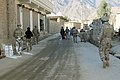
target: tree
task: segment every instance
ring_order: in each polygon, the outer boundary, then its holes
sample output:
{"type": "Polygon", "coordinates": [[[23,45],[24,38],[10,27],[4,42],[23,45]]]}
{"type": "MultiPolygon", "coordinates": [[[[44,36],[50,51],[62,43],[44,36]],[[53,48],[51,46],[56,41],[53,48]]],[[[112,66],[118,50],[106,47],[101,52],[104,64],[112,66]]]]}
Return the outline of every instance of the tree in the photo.
{"type": "Polygon", "coordinates": [[[64,16],[64,18],[66,21],[70,21],[72,19],[68,18],[68,16],[64,16]]]}
{"type": "Polygon", "coordinates": [[[110,8],[111,10],[110,5],[105,1],[107,0],[102,0],[99,6],[98,5],[97,13],[98,17],[102,17],[107,13],[109,16],[110,14],[110,8]]]}

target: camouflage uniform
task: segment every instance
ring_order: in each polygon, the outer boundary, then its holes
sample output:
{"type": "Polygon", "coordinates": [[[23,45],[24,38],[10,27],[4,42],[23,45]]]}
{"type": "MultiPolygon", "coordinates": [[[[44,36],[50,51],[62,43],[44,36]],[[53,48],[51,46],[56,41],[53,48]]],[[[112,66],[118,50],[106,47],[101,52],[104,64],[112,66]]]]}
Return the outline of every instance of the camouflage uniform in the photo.
{"type": "Polygon", "coordinates": [[[77,43],[77,37],[78,31],[75,27],[73,30],[73,39],[74,43],[77,43]]]}
{"type": "Polygon", "coordinates": [[[103,25],[102,30],[100,34],[99,40],[100,42],[99,49],[100,53],[99,51],[100,55],[100,57],[103,62],[103,68],[106,68],[104,67],[109,66],[109,53],[111,46],[111,40],[113,33],[113,27],[107,22],[106,21],[103,25]]]}
{"type": "Polygon", "coordinates": [[[80,34],[81,42],[86,42],[87,36],[87,32],[86,34],[85,30],[81,29],[80,34]]]}
{"type": "Polygon", "coordinates": [[[21,52],[23,45],[23,30],[21,29],[21,25],[17,25],[17,27],[14,31],[13,36],[15,37],[16,41],[16,45],[13,47],[17,46],[16,47],[15,53],[17,51],[18,54],[21,54],[21,52]]]}
{"type": "Polygon", "coordinates": [[[38,44],[39,40],[39,36],[40,34],[36,26],[35,26],[32,31],[33,35],[34,44],[38,43],[36,44],[38,44]]]}
{"type": "Polygon", "coordinates": [[[25,33],[26,40],[27,52],[31,50],[32,50],[32,40],[33,34],[30,30],[30,27],[28,27],[26,32],[25,33]]]}

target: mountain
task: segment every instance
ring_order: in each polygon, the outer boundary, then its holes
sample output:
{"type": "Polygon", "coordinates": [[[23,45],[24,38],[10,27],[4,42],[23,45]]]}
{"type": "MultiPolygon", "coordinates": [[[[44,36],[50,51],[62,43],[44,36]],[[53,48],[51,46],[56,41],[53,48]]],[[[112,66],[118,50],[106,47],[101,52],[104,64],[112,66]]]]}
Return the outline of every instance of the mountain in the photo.
{"type": "Polygon", "coordinates": [[[89,15],[93,13],[93,11],[95,11],[95,5],[90,2],[90,1],[87,0],[85,1],[85,0],[82,2],[80,0],[72,0],[68,4],[64,9],[63,13],[65,16],[69,17],[71,20],[75,20],[76,21],[76,20],[81,20],[82,19],[82,20],[86,20],[88,18],[89,15]],[[87,2],[86,1],[87,1],[87,2]]]}
{"type": "MultiPolygon", "coordinates": [[[[111,7],[120,6],[120,0],[106,0],[108,4],[112,5],[111,6],[111,7]]],[[[101,0],[96,0],[96,6],[97,8],[101,0]]]]}
{"type": "Polygon", "coordinates": [[[95,0],[51,0],[52,4],[53,2],[54,7],[53,8],[53,12],[57,14],[57,13],[61,13],[65,16],[66,16],[71,19],[74,20],[80,20],[82,18],[83,19],[87,19],[85,18],[89,16],[90,13],[91,15],[91,10],[93,9],[94,11],[95,4],[95,0]]]}
{"type": "Polygon", "coordinates": [[[107,1],[110,5],[114,7],[115,6],[119,6],[120,8],[120,0],[107,0],[107,1]]]}
{"type": "Polygon", "coordinates": [[[54,13],[58,13],[59,11],[63,11],[64,7],[66,7],[66,6],[70,0],[51,0],[51,1],[53,5],[53,11],[54,13]]]}
{"type": "MultiPolygon", "coordinates": [[[[89,18],[87,17],[91,18],[88,16],[93,15],[93,12],[94,14],[101,0],[51,0],[52,4],[53,2],[54,7],[53,8],[53,12],[57,14],[58,13],[64,14],[63,15],[68,17],[69,18],[73,20],[78,20],[83,19],[84,20],[89,18]]],[[[112,6],[120,6],[120,0],[107,0],[107,3],[111,5],[112,6]]]]}

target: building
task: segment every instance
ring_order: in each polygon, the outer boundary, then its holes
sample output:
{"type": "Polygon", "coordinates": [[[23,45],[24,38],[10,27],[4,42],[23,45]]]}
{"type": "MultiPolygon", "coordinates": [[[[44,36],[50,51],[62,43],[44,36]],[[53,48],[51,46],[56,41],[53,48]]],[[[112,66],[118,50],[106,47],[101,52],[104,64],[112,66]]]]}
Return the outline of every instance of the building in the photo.
{"type": "Polygon", "coordinates": [[[48,17],[49,19],[49,33],[55,33],[60,32],[61,26],[64,26],[64,23],[68,21],[65,17],[61,16],[50,16],[48,17]]]}
{"type": "Polygon", "coordinates": [[[1,17],[0,22],[0,47],[2,47],[1,44],[14,44],[15,42],[14,38],[13,37],[13,32],[15,29],[17,25],[18,24],[22,25],[22,28],[25,32],[27,27],[29,27],[31,28],[31,31],[35,25],[38,26],[39,31],[43,32],[47,32],[48,25],[47,24],[47,19],[46,15],[51,13],[52,11],[52,3],[48,0],[0,0],[0,19],[1,17]]]}
{"type": "Polygon", "coordinates": [[[69,28],[70,30],[72,27],[76,27],[77,29],[81,29],[81,23],[77,22],[66,22],[65,21],[64,26],[69,28]]]}
{"type": "Polygon", "coordinates": [[[38,26],[39,31],[47,32],[47,27],[48,29],[47,23],[47,19],[46,15],[51,13],[52,11],[52,3],[48,0],[19,0],[15,3],[17,3],[17,24],[21,24],[23,27],[24,32],[28,26],[31,28],[32,31],[33,27],[34,26],[38,26]]]}

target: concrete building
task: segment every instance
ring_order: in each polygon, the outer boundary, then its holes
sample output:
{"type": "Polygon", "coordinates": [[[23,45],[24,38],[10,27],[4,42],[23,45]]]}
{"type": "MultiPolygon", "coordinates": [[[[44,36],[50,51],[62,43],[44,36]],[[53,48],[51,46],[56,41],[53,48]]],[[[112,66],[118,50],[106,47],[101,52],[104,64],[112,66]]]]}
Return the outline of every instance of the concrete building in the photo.
{"type": "Polygon", "coordinates": [[[17,17],[17,24],[21,24],[22,25],[24,30],[26,30],[26,26],[27,27],[29,26],[31,29],[32,30],[34,25],[38,26],[39,31],[42,31],[47,32],[47,28],[48,28],[47,24],[47,20],[46,15],[51,13],[52,11],[52,3],[48,0],[19,0],[15,3],[17,3],[17,14],[18,12],[17,17]]]}
{"type": "Polygon", "coordinates": [[[65,17],[61,16],[48,16],[49,20],[49,33],[55,33],[60,32],[61,26],[64,26],[64,23],[68,21],[65,17]]]}
{"type": "Polygon", "coordinates": [[[72,27],[76,27],[77,29],[81,29],[81,23],[77,22],[66,22],[65,21],[64,26],[69,28],[70,30],[72,27]]]}
{"type": "Polygon", "coordinates": [[[51,13],[52,11],[52,3],[48,0],[0,0],[0,19],[1,17],[0,22],[0,48],[2,44],[14,44],[15,42],[14,38],[13,37],[13,32],[15,29],[17,25],[18,24],[22,25],[23,30],[26,31],[26,28],[29,27],[31,28],[31,31],[35,25],[38,27],[39,31],[43,32],[47,32],[48,25],[47,24],[47,19],[46,15],[51,13]]]}

